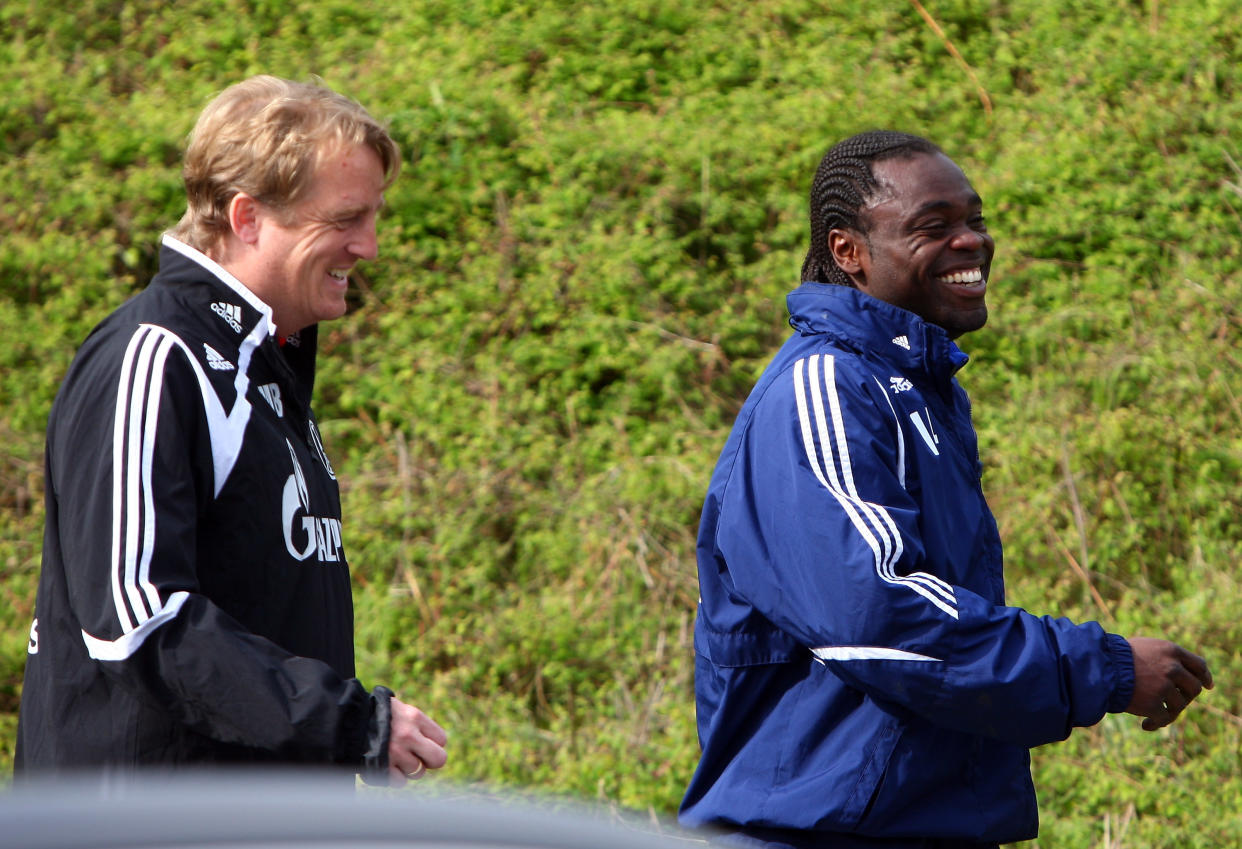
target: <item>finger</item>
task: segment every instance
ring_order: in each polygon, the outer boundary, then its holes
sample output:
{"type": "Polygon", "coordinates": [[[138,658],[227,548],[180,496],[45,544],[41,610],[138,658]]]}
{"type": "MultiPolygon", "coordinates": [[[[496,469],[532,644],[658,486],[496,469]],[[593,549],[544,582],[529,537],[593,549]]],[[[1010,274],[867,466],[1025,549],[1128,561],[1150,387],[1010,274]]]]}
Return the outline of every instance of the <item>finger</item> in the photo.
{"type": "Polygon", "coordinates": [[[1164,697],[1157,708],[1145,719],[1142,726],[1144,730],[1154,731],[1172,724],[1188,704],[1190,700],[1177,689],[1171,689],[1164,697]]]}
{"type": "Polygon", "coordinates": [[[427,738],[423,737],[412,741],[411,750],[420,762],[430,769],[440,769],[447,763],[447,754],[442,746],[427,738]]]}
{"type": "Polygon", "coordinates": [[[418,708],[393,697],[393,717],[394,729],[399,725],[404,729],[402,733],[415,732],[415,736],[424,736],[442,748],[447,744],[447,734],[443,728],[430,717],[418,708]]]}
{"type": "Polygon", "coordinates": [[[406,780],[415,780],[423,776],[427,771],[427,765],[410,751],[400,751],[392,754],[389,770],[400,777],[402,785],[406,780]]]}
{"type": "Polygon", "coordinates": [[[388,771],[388,782],[390,787],[399,788],[404,786],[406,782],[406,778],[405,774],[399,767],[390,764],[388,771]]]}
{"type": "Polygon", "coordinates": [[[1178,716],[1186,708],[1193,697],[1189,697],[1179,689],[1175,688],[1165,695],[1162,705],[1165,712],[1170,716],[1170,722],[1178,716]]]}
{"type": "Polygon", "coordinates": [[[441,747],[447,745],[448,739],[446,731],[437,723],[427,715],[420,713],[417,723],[420,730],[425,736],[441,747]]]}
{"type": "Polygon", "coordinates": [[[1148,731],[1154,731],[1165,727],[1173,721],[1174,717],[1163,704],[1160,709],[1144,719],[1142,723],[1143,730],[1148,731]]]}
{"type": "Polygon", "coordinates": [[[413,781],[418,780],[425,776],[427,769],[426,765],[419,759],[414,758],[399,767],[404,779],[413,781]]]}
{"type": "Polygon", "coordinates": [[[1204,687],[1211,689],[1214,685],[1213,678],[1209,666],[1204,658],[1190,652],[1184,652],[1185,655],[1182,659],[1182,663],[1185,668],[1201,682],[1204,687]]]}
{"type": "Polygon", "coordinates": [[[1199,695],[1204,688],[1203,681],[1183,665],[1170,676],[1171,681],[1180,693],[1185,697],[1187,702],[1191,701],[1199,695]]]}

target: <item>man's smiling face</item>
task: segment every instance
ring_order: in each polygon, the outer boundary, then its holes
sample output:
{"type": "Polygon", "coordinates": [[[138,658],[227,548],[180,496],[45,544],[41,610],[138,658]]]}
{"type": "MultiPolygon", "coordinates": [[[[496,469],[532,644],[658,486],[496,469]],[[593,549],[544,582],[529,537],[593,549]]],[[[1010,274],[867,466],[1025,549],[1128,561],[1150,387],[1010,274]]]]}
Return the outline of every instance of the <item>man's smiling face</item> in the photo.
{"type": "Polygon", "coordinates": [[[323,157],[308,194],[286,215],[267,210],[262,216],[260,294],[273,308],[274,320],[283,335],[317,322],[338,318],[346,312],[345,294],[348,287],[348,273],[359,260],[370,260],[376,257],[376,217],[383,203],[385,177],[379,157],[371,148],[360,146],[336,149],[323,157]]]}
{"type": "Polygon", "coordinates": [[[857,247],[855,271],[847,268],[859,290],[911,312],[947,331],[952,338],[983,327],[988,316],[985,300],[988,276],[995,245],[985,226],[981,200],[959,167],[944,154],[920,154],[875,162],[872,170],[880,187],[861,210],[861,219],[867,230],[857,247]]]}

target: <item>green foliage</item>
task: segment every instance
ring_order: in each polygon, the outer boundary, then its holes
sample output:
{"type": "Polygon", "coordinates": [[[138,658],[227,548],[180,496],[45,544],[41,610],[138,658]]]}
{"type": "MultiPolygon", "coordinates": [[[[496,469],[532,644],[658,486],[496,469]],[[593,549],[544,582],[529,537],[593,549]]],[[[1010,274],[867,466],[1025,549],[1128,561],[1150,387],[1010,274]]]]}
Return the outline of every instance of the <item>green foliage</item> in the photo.
{"type": "Polygon", "coordinates": [[[60,12],[26,0],[0,0],[0,221],[5,235],[0,257],[0,499],[0,764],[9,762],[40,552],[42,427],[60,378],[89,327],[151,277],[159,236],[183,211],[177,161],[195,114],[217,90],[255,72],[321,77],[389,121],[407,159],[381,222],[381,259],[363,272],[352,314],[326,328],[318,410],[344,486],[347,544],[355,572],[360,676],[391,685],[443,722],[454,738],[445,780],[529,788],[671,814],[697,760],[691,682],[695,528],[703,488],[734,414],[786,328],[783,302],[806,252],[805,194],[818,159],[833,141],[866,127],[890,126],[930,135],[963,165],[985,198],[998,246],[989,326],[964,341],[974,360],[961,375],[974,400],[990,495],[1006,540],[1012,601],[1033,610],[1101,621],[1116,632],[1170,635],[1208,656],[1219,684],[1171,730],[1144,735],[1132,717],[1115,717],[1034,754],[1046,846],[1236,845],[1242,838],[1238,816],[1242,594],[1234,566],[1242,553],[1240,335],[1242,25],[1230,0],[1160,3],[939,0],[923,3],[943,37],[908,3],[713,0],[697,4],[626,0],[604,4],[493,0],[431,0],[384,6],[353,0],[90,0],[60,12]]]}

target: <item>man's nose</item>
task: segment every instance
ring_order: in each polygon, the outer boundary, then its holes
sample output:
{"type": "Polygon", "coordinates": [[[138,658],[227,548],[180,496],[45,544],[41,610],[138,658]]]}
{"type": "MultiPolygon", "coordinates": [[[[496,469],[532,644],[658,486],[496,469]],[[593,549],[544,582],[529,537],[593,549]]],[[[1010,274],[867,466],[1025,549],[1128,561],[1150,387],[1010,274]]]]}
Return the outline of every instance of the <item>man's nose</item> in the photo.
{"type": "Polygon", "coordinates": [[[956,250],[969,251],[977,251],[988,242],[988,236],[968,226],[964,226],[955,234],[950,246],[956,250]]]}
{"type": "Polygon", "coordinates": [[[350,251],[356,256],[365,260],[374,260],[378,253],[378,245],[375,224],[373,220],[363,225],[349,244],[350,251]]]}

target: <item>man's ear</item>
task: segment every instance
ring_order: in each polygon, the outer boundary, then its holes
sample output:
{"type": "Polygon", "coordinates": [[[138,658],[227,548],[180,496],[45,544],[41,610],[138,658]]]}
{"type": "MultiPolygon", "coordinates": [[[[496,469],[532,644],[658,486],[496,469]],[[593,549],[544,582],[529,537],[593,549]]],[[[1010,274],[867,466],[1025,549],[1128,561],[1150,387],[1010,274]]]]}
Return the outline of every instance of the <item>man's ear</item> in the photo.
{"type": "Polygon", "coordinates": [[[251,196],[243,192],[237,192],[229,203],[228,214],[231,231],[242,242],[249,245],[254,245],[258,240],[261,211],[258,202],[251,196]]]}
{"type": "Polygon", "coordinates": [[[840,268],[847,274],[852,277],[863,274],[865,269],[865,263],[869,256],[862,234],[850,229],[835,228],[830,230],[827,238],[831,255],[840,268]]]}

